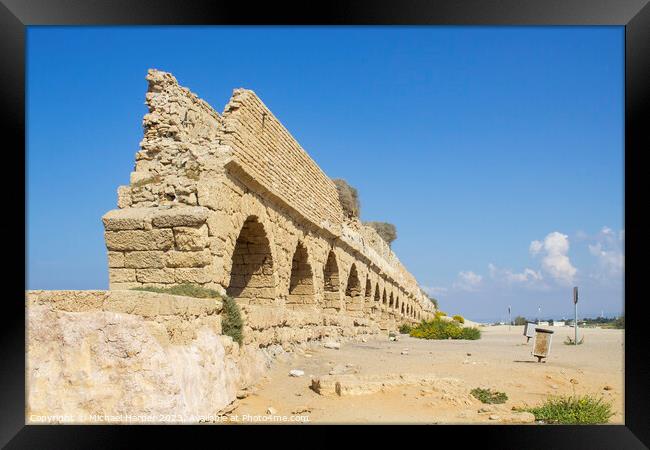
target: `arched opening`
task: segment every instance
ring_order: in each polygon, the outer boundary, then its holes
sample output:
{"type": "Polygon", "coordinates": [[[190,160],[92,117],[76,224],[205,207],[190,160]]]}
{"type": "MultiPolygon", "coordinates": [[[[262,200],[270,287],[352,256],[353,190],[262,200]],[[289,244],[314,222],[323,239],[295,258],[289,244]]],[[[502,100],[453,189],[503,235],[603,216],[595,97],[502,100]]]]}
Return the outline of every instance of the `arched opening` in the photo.
{"type": "Polygon", "coordinates": [[[226,291],[228,295],[242,302],[256,304],[269,304],[275,299],[276,295],[273,263],[269,241],[263,226],[255,216],[251,216],[244,223],[237,239],[232,257],[232,266],[229,284],[226,291]]]}
{"type": "Polygon", "coordinates": [[[395,310],[399,312],[400,298],[399,296],[396,297],[395,306],[395,310]]]}
{"type": "Polygon", "coordinates": [[[382,296],[382,303],[383,309],[386,309],[387,303],[387,297],[385,288],[384,288],[382,296]]]}
{"type": "Polygon", "coordinates": [[[334,252],[330,251],[323,271],[324,281],[324,297],[325,307],[334,308],[339,311],[341,307],[340,295],[339,293],[340,287],[338,266],[334,252]]]}
{"type": "Polygon", "coordinates": [[[380,311],[381,304],[380,293],[379,284],[375,283],[374,295],[373,299],[372,308],[372,314],[375,315],[380,311]]]}
{"type": "Polygon", "coordinates": [[[394,307],[394,299],[393,294],[391,291],[389,298],[389,305],[388,305],[390,310],[392,310],[394,307]]]}
{"type": "Polygon", "coordinates": [[[359,312],[362,311],[363,305],[363,298],[361,289],[361,285],[355,263],[354,265],[352,263],[345,293],[346,309],[349,311],[355,311],[359,312]]]}
{"type": "Polygon", "coordinates": [[[401,308],[401,315],[404,316],[405,314],[405,307],[404,303],[402,303],[401,308]]]}
{"type": "Polygon", "coordinates": [[[367,276],[365,285],[365,289],[364,312],[369,313],[372,311],[373,304],[372,299],[372,291],[371,293],[372,287],[370,277],[371,276],[367,276]]]}
{"type": "Polygon", "coordinates": [[[300,242],[298,242],[292,261],[291,275],[290,279],[289,292],[287,304],[314,304],[314,299],[313,273],[308,260],[308,253],[306,247],[300,242]]]}

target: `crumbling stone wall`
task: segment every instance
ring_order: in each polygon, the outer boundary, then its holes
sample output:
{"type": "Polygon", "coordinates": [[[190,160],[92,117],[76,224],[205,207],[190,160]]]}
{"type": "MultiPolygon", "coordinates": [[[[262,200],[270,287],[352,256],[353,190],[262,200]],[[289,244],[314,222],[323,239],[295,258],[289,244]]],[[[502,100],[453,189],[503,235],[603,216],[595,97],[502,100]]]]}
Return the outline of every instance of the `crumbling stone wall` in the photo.
{"type": "Polygon", "coordinates": [[[36,416],[67,416],[75,423],[93,423],[89,416],[109,414],[116,423],[129,422],[122,415],[140,415],[152,417],[158,423],[171,413],[173,423],[198,423],[200,416],[216,415],[238,398],[244,396],[265,375],[274,356],[292,348],[307,348],[308,342],[327,338],[339,341],[358,340],[379,332],[378,324],[369,318],[354,318],[339,314],[330,314],[315,305],[294,309],[284,306],[241,305],[244,324],[242,346],[222,333],[222,301],[215,299],[207,299],[131,290],[92,291],[26,291],[26,381],[27,391],[26,414],[28,424],[36,416]]]}
{"type": "Polygon", "coordinates": [[[236,298],[243,305],[291,308],[316,308],[324,312],[373,321],[383,329],[393,329],[403,321],[414,321],[432,316],[434,308],[415,280],[375,230],[343,214],[336,187],[255,94],[250,90],[236,89],[221,115],[188,90],[180,86],[171,74],[150,69],[147,77],[149,88],[145,98],[150,111],[144,118],[145,133],[129,185],[118,188],[118,209],[108,212],[103,218],[109,263],[110,289],[126,289],[142,285],[166,285],[189,282],[220,290],[236,298]]]}

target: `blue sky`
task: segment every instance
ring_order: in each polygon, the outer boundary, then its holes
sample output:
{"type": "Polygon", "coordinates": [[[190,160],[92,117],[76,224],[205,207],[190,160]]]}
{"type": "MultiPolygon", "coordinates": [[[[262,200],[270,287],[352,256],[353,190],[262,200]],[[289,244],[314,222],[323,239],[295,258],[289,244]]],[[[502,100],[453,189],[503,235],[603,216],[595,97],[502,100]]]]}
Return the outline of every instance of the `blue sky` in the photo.
{"type": "Polygon", "coordinates": [[[146,70],[152,67],[171,72],[185,85],[221,112],[235,87],[253,89],[330,177],[344,178],[360,191],[363,220],[387,221],[396,224],[399,235],[392,248],[422,285],[440,300],[441,309],[477,320],[504,319],[508,304],[516,314],[535,317],[541,304],[542,316],[571,316],[571,285],[581,286],[580,313],[616,315],[623,311],[624,163],[624,27],[162,27],[29,27],[27,39],[27,289],[105,289],[109,285],[101,215],[116,207],[116,187],[127,183],[142,134],[146,70]]]}

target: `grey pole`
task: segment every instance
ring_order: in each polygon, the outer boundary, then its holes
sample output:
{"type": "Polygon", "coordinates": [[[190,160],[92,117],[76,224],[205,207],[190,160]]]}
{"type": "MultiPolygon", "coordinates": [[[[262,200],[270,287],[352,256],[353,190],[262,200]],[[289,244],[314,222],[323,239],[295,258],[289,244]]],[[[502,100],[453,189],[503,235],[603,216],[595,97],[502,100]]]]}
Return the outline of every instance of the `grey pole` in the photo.
{"type": "Polygon", "coordinates": [[[573,290],[574,312],[574,345],[578,345],[577,339],[578,333],[577,311],[578,293],[578,288],[576,285],[573,290]]]}
{"type": "Polygon", "coordinates": [[[574,316],[575,321],[574,326],[574,345],[577,345],[578,328],[577,317],[577,302],[575,302],[574,305],[574,312],[575,312],[574,316]]]}

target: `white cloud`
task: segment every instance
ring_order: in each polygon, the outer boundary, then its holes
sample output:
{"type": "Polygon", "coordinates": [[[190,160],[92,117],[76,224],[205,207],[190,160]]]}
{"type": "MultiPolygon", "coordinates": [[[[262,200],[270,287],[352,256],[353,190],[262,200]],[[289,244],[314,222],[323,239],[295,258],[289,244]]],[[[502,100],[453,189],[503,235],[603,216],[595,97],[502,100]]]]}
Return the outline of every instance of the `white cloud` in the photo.
{"type": "Polygon", "coordinates": [[[595,238],[595,243],[588,245],[590,253],[596,257],[603,273],[596,277],[604,278],[606,276],[618,276],[623,272],[624,266],[623,244],[624,236],[624,230],[620,231],[617,237],[611,228],[604,226],[595,238]]]}
{"type": "Polygon", "coordinates": [[[542,250],[543,246],[542,242],[538,241],[539,240],[536,240],[532,241],[529,247],[529,251],[531,255],[535,256],[536,255],[542,250]]]}
{"type": "Polygon", "coordinates": [[[572,264],[568,256],[569,246],[569,240],[567,235],[560,233],[556,231],[548,234],[543,242],[537,241],[532,241],[530,245],[530,251],[533,256],[542,255],[541,264],[543,271],[548,274],[557,281],[564,284],[572,284],[574,280],[577,270],[572,264]]]}
{"type": "Polygon", "coordinates": [[[472,271],[461,271],[458,275],[458,281],[454,282],[453,287],[460,290],[470,291],[471,292],[476,291],[476,288],[480,285],[483,278],[482,276],[477,274],[472,271]]]}
{"type": "Polygon", "coordinates": [[[528,287],[541,287],[541,282],[543,281],[543,277],[540,271],[536,271],[527,267],[521,272],[518,273],[506,268],[499,268],[491,263],[488,266],[491,278],[498,282],[504,282],[509,285],[519,284],[528,287]]]}

